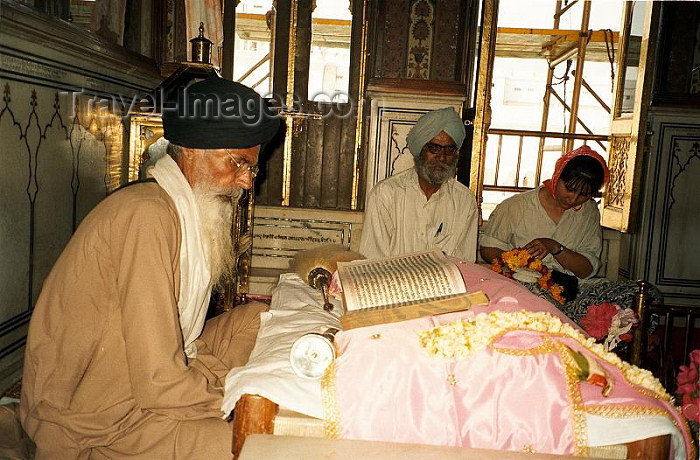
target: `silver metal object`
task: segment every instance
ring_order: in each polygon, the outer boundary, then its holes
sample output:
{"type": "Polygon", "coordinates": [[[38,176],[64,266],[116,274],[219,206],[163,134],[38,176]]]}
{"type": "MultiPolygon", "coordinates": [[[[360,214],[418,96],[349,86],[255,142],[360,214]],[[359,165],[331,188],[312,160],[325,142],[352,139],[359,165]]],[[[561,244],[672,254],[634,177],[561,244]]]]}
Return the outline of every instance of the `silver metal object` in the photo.
{"type": "Polygon", "coordinates": [[[291,349],[290,356],[290,361],[292,368],[297,375],[304,378],[313,379],[318,379],[322,377],[326,369],[336,357],[334,342],[335,335],[339,330],[335,328],[330,328],[322,333],[308,333],[302,336],[295,341],[291,349]]]}

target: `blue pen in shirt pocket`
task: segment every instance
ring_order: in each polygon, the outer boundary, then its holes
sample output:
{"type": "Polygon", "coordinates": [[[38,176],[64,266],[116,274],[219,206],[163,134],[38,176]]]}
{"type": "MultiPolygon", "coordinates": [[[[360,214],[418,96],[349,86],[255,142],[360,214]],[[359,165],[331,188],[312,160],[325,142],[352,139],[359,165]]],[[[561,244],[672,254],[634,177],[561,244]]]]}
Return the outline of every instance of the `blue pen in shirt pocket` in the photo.
{"type": "Polygon", "coordinates": [[[443,223],[441,222],[438,227],[434,236],[434,238],[438,238],[442,232],[443,228],[443,223]]]}

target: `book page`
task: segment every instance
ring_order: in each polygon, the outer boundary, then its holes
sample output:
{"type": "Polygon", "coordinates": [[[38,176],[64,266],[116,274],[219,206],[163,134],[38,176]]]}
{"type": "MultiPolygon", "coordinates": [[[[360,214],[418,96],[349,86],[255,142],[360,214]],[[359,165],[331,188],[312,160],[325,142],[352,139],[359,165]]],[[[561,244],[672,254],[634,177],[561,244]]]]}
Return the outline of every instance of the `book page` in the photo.
{"type": "Polygon", "coordinates": [[[409,305],[427,300],[436,300],[466,292],[466,288],[458,267],[440,252],[422,252],[412,254],[387,258],[338,263],[338,275],[342,286],[346,311],[373,308],[379,309],[409,305]]]}

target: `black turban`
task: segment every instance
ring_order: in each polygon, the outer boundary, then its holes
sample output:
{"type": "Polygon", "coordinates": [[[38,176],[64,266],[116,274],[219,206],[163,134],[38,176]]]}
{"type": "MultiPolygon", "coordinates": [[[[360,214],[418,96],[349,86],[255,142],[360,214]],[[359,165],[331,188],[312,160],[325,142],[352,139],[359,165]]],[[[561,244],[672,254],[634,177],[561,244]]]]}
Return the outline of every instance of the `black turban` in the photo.
{"type": "Polygon", "coordinates": [[[172,143],[185,147],[208,149],[231,148],[247,148],[269,142],[278,131],[280,124],[279,117],[269,108],[264,100],[252,89],[240,83],[217,77],[211,77],[174,92],[168,96],[167,101],[163,108],[162,118],[165,138],[172,143]]]}

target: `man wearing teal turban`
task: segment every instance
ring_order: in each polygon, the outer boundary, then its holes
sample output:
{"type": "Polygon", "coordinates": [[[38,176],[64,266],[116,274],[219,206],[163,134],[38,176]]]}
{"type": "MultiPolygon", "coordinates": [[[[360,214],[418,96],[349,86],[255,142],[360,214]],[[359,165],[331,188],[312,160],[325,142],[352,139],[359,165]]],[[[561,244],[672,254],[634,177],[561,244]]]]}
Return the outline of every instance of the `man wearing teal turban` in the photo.
{"type": "Polygon", "coordinates": [[[471,190],[455,179],[459,150],[465,138],[465,129],[461,119],[453,108],[443,108],[426,113],[416,123],[407,136],[408,147],[414,158],[414,168],[401,172],[376,184],[369,194],[366,207],[364,224],[359,251],[368,258],[377,258],[429,250],[436,250],[467,261],[475,261],[477,236],[478,214],[475,197],[471,190]]]}

